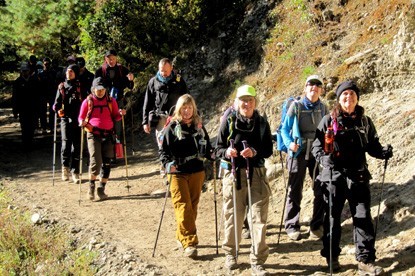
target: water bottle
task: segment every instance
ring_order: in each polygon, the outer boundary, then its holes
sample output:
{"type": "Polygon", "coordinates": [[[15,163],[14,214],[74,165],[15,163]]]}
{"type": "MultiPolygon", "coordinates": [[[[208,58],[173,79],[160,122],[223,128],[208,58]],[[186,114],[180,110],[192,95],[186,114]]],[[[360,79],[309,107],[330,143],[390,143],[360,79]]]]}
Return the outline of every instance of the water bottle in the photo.
{"type": "Polygon", "coordinates": [[[207,141],[203,138],[199,140],[199,155],[204,156],[206,153],[206,147],[207,141]]]}
{"type": "Polygon", "coordinates": [[[112,87],[110,92],[110,96],[115,99],[117,100],[119,92],[117,88],[113,87],[112,87]]]}
{"type": "Polygon", "coordinates": [[[324,149],[325,153],[333,153],[334,151],[334,133],[332,127],[330,127],[326,130],[324,140],[324,149]]]}

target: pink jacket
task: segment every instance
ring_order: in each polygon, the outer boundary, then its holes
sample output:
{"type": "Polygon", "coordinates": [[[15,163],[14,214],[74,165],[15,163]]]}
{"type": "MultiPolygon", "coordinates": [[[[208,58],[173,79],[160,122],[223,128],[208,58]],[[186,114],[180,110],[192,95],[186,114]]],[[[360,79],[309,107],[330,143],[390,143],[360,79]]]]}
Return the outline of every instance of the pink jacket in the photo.
{"type": "MultiPolygon", "coordinates": [[[[106,97],[99,99],[94,96],[88,96],[92,98],[93,104],[92,111],[88,122],[94,127],[98,128],[102,130],[111,130],[114,126],[113,121],[117,121],[121,120],[121,115],[119,111],[117,101],[113,98],[109,98],[111,99],[112,111],[110,111],[110,102],[108,102],[106,97]]],[[[79,114],[78,119],[80,125],[87,117],[89,109],[88,102],[88,97],[82,103],[79,114]]]]}

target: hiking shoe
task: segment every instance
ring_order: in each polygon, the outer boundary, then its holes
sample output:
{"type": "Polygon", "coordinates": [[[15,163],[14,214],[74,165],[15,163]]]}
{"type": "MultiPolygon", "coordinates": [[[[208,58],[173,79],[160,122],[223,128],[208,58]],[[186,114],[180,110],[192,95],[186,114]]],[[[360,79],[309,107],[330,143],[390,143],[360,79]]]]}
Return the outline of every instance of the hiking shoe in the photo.
{"type": "Polygon", "coordinates": [[[197,248],[193,246],[187,246],[189,247],[185,248],[184,253],[185,256],[190,258],[194,258],[197,257],[198,251],[197,253],[197,248]]]}
{"type": "Polygon", "coordinates": [[[100,200],[104,200],[108,198],[108,196],[109,195],[105,194],[105,188],[103,187],[98,187],[97,190],[97,195],[99,199],[100,200]]]}
{"type": "Polygon", "coordinates": [[[250,231],[249,229],[243,228],[242,231],[242,238],[246,239],[250,239],[251,238],[250,231]]]}
{"type": "Polygon", "coordinates": [[[252,271],[252,275],[255,276],[262,276],[269,275],[269,272],[264,269],[262,265],[254,264],[252,264],[251,267],[252,271]]]}
{"type": "Polygon", "coordinates": [[[315,240],[319,240],[321,239],[323,235],[323,230],[321,226],[320,228],[313,230],[310,228],[309,233],[309,239],[315,240]]]}
{"type": "Polygon", "coordinates": [[[72,173],[72,179],[74,184],[80,184],[81,180],[80,182],[80,175],[75,173],[72,173]]]}
{"type": "Polygon", "coordinates": [[[69,167],[62,167],[62,180],[64,181],[68,181],[69,179],[69,171],[70,173],[69,167]]]}
{"type": "Polygon", "coordinates": [[[224,265],[226,269],[232,270],[236,269],[238,265],[237,266],[237,262],[235,256],[231,255],[232,254],[227,254],[225,257],[225,265],[224,265]]]}
{"type": "Polygon", "coordinates": [[[288,237],[292,240],[294,241],[298,241],[300,238],[300,231],[295,231],[291,232],[287,232],[288,237]]]}
{"type": "Polygon", "coordinates": [[[358,265],[358,269],[359,275],[368,275],[372,276],[373,275],[380,275],[384,272],[383,268],[373,265],[375,264],[371,262],[369,263],[359,262],[358,265]]]}
{"type": "MultiPolygon", "coordinates": [[[[333,272],[336,272],[340,270],[341,268],[338,258],[333,258],[332,264],[332,268],[333,272]]],[[[330,269],[330,259],[328,258],[326,258],[328,268],[330,269]]]]}
{"type": "Polygon", "coordinates": [[[91,185],[88,191],[88,197],[90,201],[91,199],[91,201],[95,199],[95,186],[93,186],[91,185]]]}

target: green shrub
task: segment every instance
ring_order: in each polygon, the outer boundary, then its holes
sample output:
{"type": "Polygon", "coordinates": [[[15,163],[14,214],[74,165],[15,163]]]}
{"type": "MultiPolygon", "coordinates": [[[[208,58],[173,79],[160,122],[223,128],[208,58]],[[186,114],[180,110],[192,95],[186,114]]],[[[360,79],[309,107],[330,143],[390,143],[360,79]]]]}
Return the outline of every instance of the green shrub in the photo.
{"type": "Polygon", "coordinates": [[[30,220],[30,216],[28,212],[23,212],[18,209],[8,208],[10,200],[5,190],[0,187],[0,275],[32,275],[38,273],[45,275],[93,275],[96,271],[92,264],[97,254],[86,250],[79,250],[71,246],[73,240],[66,233],[64,228],[54,227],[44,228],[40,225],[33,225],[30,220]]]}

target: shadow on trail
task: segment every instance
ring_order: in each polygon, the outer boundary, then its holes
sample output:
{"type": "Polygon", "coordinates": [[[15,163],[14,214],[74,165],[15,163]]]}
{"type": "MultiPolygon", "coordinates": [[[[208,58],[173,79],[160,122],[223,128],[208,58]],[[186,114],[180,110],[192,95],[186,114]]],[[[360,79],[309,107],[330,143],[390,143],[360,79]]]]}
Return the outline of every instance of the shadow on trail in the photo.
{"type": "Polygon", "coordinates": [[[140,200],[155,199],[164,198],[165,195],[163,194],[157,194],[153,195],[149,194],[145,193],[147,194],[131,194],[120,196],[111,196],[104,200],[102,201],[108,201],[125,200],[140,200]]]}

